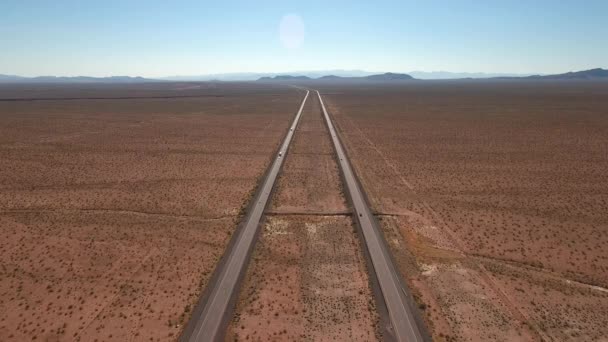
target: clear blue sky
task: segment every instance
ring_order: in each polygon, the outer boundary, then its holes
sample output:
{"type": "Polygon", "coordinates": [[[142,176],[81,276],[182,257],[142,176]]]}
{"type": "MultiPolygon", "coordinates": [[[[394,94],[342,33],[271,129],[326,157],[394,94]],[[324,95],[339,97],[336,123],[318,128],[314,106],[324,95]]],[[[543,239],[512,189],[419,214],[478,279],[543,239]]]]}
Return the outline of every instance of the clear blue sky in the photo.
{"type": "Polygon", "coordinates": [[[541,0],[431,1],[210,1],[110,1],[102,0],[56,1],[0,0],[0,74],[39,75],[140,75],[144,76],[191,75],[230,72],[279,72],[300,70],[359,69],[374,71],[427,71],[549,73],[608,66],[608,1],[541,0]],[[280,38],[280,21],[289,13],[301,18],[304,26],[304,40],[286,45],[280,38]]]}

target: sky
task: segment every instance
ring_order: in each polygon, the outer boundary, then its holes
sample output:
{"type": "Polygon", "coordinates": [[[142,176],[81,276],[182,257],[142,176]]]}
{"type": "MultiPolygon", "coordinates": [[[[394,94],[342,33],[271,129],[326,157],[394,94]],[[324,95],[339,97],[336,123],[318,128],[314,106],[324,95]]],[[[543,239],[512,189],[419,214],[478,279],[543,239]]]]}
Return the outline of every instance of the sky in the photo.
{"type": "Polygon", "coordinates": [[[62,76],[88,75],[93,76],[123,75],[153,77],[241,72],[278,72],[335,69],[402,72],[413,71],[436,71],[506,73],[556,73],[600,67],[608,68],[608,1],[540,0],[380,1],[229,1],[84,0],[61,1],[0,0],[0,73],[27,76],[51,75],[62,76]]]}

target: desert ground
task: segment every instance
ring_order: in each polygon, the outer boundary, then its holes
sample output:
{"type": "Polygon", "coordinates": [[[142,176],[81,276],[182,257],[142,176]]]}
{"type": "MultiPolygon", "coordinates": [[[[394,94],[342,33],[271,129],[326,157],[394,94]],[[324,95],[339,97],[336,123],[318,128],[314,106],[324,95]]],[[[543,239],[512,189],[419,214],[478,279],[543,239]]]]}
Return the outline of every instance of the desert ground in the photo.
{"type": "Polygon", "coordinates": [[[306,104],[271,201],[266,219],[241,291],[237,309],[227,335],[227,340],[244,341],[295,340],[318,341],[368,341],[378,339],[378,320],[362,251],[344,196],[338,167],[329,134],[316,96],[311,96],[306,104]]]}
{"type": "Polygon", "coordinates": [[[284,86],[208,83],[165,83],[137,85],[0,85],[0,341],[40,340],[45,341],[151,341],[176,340],[240,218],[241,213],[286,130],[302,98],[302,92],[284,86]]]}
{"type": "MultiPolygon", "coordinates": [[[[181,83],[48,85],[44,84],[0,85],[0,341],[172,341],[178,338],[254,192],[302,100],[304,92],[283,84],[221,83],[181,83]]],[[[607,82],[415,81],[406,83],[307,83],[307,87],[320,89],[355,170],[380,223],[400,271],[412,291],[434,341],[608,341],[608,95],[607,82]]],[[[354,227],[334,153],[316,96],[310,96],[273,192],[227,334],[227,340],[331,340],[368,341],[382,338],[363,248],[354,227]]]]}
{"type": "Polygon", "coordinates": [[[606,341],[608,334],[608,106],[608,84],[589,82],[416,82],[401,86],[363,85],[320,86],[329,110],[333,115],[355,168],[378,216],[402,273],[415,293],[435,340],[456,341],[496,340],[606,341]]]}

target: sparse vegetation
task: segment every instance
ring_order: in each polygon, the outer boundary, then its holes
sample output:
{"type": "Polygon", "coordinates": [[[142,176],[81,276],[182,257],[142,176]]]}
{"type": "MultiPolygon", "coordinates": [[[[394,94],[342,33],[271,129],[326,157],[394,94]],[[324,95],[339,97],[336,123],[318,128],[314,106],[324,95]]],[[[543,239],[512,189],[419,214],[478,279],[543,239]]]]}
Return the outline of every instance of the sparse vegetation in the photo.
{"type": "Polygon", "coordinates": [[[388,239],[406,278],[416,279],[414,288],[421,292],[423,302],[438,301],[440,313],[424,310],[438,340],[498,340],[516,336],[529,338],[593,340],[608,335],[606,316],[608,298],[597,295],[608,286],[608,194],[608,159],[605,154],[608,143],[608,85],[604,83],[533,83],[441,83],[418,85],[365,87],[357,86],[325,86],[326,103],[333,115],[356,169],[376,211],[383,215],[388,239]],[[496,264],[512,267],[520,271],[503,278],[496,264]],[[413,271],[408,255],[411,251],[419,270],[413,271]],[[588,285],[600,286],[592,296],[588,285]],[[570,313],[560,307],[567,304],[573,308],[570,313]],[[564,334],[566,329],[579,335],[564,334]]]}
{"type": "MultiPolygon", "coordinates": [[[[174,99],[15,101],[0,104],[0,341],[55,340],[75,341],[176,340],[238,221],[239,210],[265,168],[269,156],[288,127],[289,115],[302,98],[296,91],[277,86],[223,85],[203,84],[180,93],[197,97],[174,99]]],[[[150,84],[96,88],[61,86],[0,86],[0,97],[20,97],[119,97],[131,94],[174,95],[176,84],[150,84]]]]}

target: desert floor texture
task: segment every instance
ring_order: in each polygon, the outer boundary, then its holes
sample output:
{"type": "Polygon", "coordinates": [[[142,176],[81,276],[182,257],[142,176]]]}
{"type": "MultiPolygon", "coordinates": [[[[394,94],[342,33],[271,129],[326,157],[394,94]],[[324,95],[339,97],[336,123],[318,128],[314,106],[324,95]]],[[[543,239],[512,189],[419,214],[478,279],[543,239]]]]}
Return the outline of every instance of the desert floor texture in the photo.
{"type": "MultiPolygon", "coordinates": [[[[124,85],[0,85],[0,341],[173,341],[178,338],[297,110],[305,92],[279,83],[181,83],[124,85]]],[[[596,82],[423,81],[397,84],[363,83],[310,83],[302,85],[320,91],[402,274],[411,289],[434,341],[608,341],[608,84],[596,82]]],[[[306,340],[370,341],[382,338],[363,248],[352,220],[335,156],[316,96],[310,96],[279,176],[240,293],[226,339],[231,341],[306,340]]]]}
{"type": "Polygon", "coordinates": [[[356,169],[379,217],[403,274],[417,294],[435,340],[500,340],[599,341],[608,337],[608,157],[608,86],[604,83],[490,83],[429,82],[423,85],[325,87],[326,97],[356,169]]]}
{"type": "Polygon", "coordinates": [[[0,341],[44,340],[89,341],[175,340],[238,222],[241,212],[290,122],[302,96],[291,88],[245,85],[185,84],[153,85],[144,86],[85,86],[80,88],[39,86],[19,91],[0,89],[2,98],[59,98],[63,100],[0,101],[0,309],[0,341]]]}

